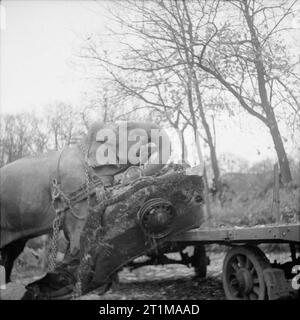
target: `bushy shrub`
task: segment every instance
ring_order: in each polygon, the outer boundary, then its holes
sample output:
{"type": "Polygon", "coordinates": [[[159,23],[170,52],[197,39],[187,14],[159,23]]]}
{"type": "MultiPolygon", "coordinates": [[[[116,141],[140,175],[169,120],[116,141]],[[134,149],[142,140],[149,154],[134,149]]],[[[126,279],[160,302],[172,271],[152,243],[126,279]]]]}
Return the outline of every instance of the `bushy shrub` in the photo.
{"type": "MultiPolygon", "coordinates": [[[[225,191],[224,200],[220,202],[217,198],[211,202],[212,222],[214,226],[250,226],[270,224],[276,222],[274,195],[273,185],[274,185],[272,173],[260,174],[227,174],[225,178],[227,188],[225,191]]],[[[280,209],[280,221],[283,223],[294,223],[299,219],[300,209],[300,187],[299,180],[295,179],[285,186],[281,186],[279,191],[280,209]]]]}

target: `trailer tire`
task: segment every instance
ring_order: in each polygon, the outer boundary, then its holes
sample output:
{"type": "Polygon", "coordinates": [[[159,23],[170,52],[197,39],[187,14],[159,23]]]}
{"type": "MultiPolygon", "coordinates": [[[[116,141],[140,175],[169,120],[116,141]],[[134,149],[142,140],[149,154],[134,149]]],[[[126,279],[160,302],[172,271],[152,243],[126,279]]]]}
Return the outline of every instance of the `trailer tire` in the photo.
{"type": "Polygon", "coordinates": [[[258,247],[250,246],[236,246],[229,250],[224,260],[222,278],[224,291],[227,299],[230,300],[263,300],[267,299],[267,288],[265,282],[263,273],[264,269],[272,267],[263,252],[258,247]]]}

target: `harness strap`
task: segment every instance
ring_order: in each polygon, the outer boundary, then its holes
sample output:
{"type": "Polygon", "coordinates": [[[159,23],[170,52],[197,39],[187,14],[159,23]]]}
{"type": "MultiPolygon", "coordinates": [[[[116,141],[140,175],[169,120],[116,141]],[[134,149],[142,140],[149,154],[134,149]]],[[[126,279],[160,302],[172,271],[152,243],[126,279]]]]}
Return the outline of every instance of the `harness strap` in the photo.
{"type": "Polygon", "coordinates": [[[56,213],[56,216],[70,209],[71,214],[77,219],[82,220],[86,217],[81,217],[74,211],[73,206],[76,204],[88,198],[88,204],[90,197],[96,193],[95,188],[104,186],[102,179],[97,175],[91,167],[87,165],[86,158],[85,150],[83,146],[79,145],[79,149],[83,156],[82,162],[84,170],[85,170],[86,182],[84,183],[77,189],[66,194],[61,188],[60,162],[65,148],[61,149],[57,163],[56,176],[52,181],[52,205],[56,213]]]}

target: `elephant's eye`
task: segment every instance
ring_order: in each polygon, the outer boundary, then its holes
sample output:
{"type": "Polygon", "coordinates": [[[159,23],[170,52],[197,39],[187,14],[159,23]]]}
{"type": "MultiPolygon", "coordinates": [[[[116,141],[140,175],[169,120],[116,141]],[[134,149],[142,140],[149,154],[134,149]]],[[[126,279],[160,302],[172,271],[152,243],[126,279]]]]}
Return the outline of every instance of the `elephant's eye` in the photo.
{"type": "Polygon", "coordinates": [[[201,195],[196,195],[198,196],[195,196],[194,200],[196,203],[200,203],[203,202],[203,199],[201,195]]]}

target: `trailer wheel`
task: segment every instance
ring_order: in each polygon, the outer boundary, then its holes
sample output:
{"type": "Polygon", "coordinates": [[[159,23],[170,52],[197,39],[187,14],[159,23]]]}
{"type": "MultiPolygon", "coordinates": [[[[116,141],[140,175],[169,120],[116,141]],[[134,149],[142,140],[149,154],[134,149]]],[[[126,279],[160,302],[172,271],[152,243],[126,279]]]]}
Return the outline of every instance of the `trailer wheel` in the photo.
{"type": "Polygon", "coordinates": [[[201,278],[205,278],[207,273],[207,265],[210,263],[206,254],[206,250],[204,245],[197,245],[195,246],[194,247],[194,254],[193,254],[191,263],[194,268],[196,276],[197,277],[201,278]]]}
{"type": "Polygon", "coordinates": [[[223,272],[222,277],[225,294],[228,300],[265,300],[267,295],[267,290],[263,274],[263,270],[270,267],[270,263],[262,251],[258,247],[244,246],[238,246],[231,249],[226,256],[223,263],[223,272]]]}

